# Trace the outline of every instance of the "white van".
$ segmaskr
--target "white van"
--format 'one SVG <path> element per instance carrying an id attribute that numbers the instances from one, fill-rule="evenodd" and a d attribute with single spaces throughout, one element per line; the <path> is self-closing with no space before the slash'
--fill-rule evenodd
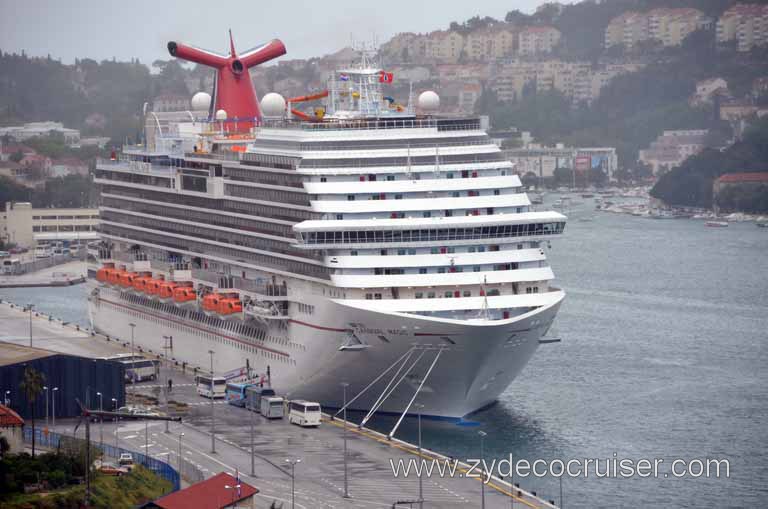
<path id="1" fill-rule="evenodd" d="M 2 260 L 2 274 L 10 275 L 11 274 L 18 274 L 21 269 L 21 263 L 20 259 L 14 258 L 7 258 Z"/>
<path id="2" fill-rule="evenodd" d="M 321 408 L 319 403 L 300 400 L 290 401 L 289 422 L 304 427 L 320 426 L 321 422 Z"/>
<path id="3" fill-rule="evenodd" d="M 277 396 L 264 396 L 259 400 L 261 401 L 260 414 L 267 419 L 282 419 L 284 415 L 284 398 Z"/>
<path id="4" fill-rule="evenodd" d="M 35 258 L 48 258 L 53 256 L 53 249 L 48 246 L 37 246 L 34 252 Z"/>

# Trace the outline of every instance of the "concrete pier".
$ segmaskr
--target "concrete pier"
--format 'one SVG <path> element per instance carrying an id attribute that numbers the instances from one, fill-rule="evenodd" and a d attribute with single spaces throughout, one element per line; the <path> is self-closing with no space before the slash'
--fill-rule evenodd
<path id="1" fill-rule="evenodd" d="M 182 417 L 182 423 L 171 423 L 167 433 L 164 422 L 103 423 L 103 432 L 97 423 L 92 428 L 92 439 L 114 444 L 116 440 L 123 447 L 143 451 L 176 466 L 179 453 L 208 476 L 224 471 L 239 475 L 247 482 L 259 488 L 260 507 L 269 507 L 273 500 L 291 507 L 290 465 L 285 460 L 302 459 L 295 467 L 295 500 L 297 508 L 373 508 L 392 507 L 397 501 L 418 501 L 419 479 L 414 475 L 394 477 L 391 464 L 399 461 L 445 459 L 438 454 L 398 440 L 388 441 L 385 436 L 368 429 L 358 429 L 352 422 L 347 425 L 348 490 L 351 498 L 344 498 L 343 422 L 325 417 L 320 427 L 306 429 L 288 424 L 287 420 L 270 420 L 217 399 L 214 404 L 216 451 L 211 451 L 211 402 L 197 395 L 190 367 L 184 373 L 170 362 L 163 367 L 158 381 L 127 386 L 128 393 L 159 399 L 158 410 L 163 411 L 165 407 L 161 388 L 167 387 L 165 380 L 170 377 L 173 381 L 171 412 Z M 34 347 L 89 357 L 98 357 L 127 352 L 124 342 L 111 340 L 42 315 L 32 319 L 32 334 Z M 481 507 L 481 484 L 480 479 L 466 476 L 470 466 L 459 464 L 454 477 L 441 477 L 435 473 L 429 478 L 423 478 L 424 508 L 456 508 Z M 485 508 L 553 508 L 550 504 L 522 490 L 511 490 L 507 482 L 494 478 L 485 487 Z M 29 315 L 18 306 L 5 302 L 0 305 L 0 340 L 25 345 L 29 344 Z M 75 422 L 57 421 L 57 432 L 71 432 Z M 254 469 L 251 473 L 251 420 L 254 426 Z M 398 506 L 419 508 L 417 502 Z"/>

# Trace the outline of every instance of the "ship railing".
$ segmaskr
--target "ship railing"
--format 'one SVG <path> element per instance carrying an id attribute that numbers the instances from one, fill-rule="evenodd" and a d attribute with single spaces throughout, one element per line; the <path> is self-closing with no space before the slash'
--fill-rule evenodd
<path id="1" fill-rule="evenodd" d="M 403 166 L 407 165 L 407 158 L 403 156 L 395 158 L 387 158 L 396 160 L 380 161 L 365 159 L 346 159 L 342 162 L 338 161 L 334 161 L 328 162 L 320 160 L 302 160 L 298 169 L 313 168 L 382 167 Z M 491 163 L 499 163 L 508 162 L 501 157 L 500 153 L 484 153 L 481 158 L 479 155 L 473 155 L 462 157 L 458 157 L 452 156 L 451 160 L 444 160 L 442 154 L 440 157 L 440 164 L 468 164 Z M 412 167 L 436 166 L 434 160 L 425 162 L 419 161 L 411 161 Z M 488 154 L 494 158 L 487 158 Z"/>
<path id="2" fill-rule="evenodd" d="M 310 122 L 284 119 L 272 120 L 264 120 L 261 127 L 268 128 L 295 129 L 312 131 L 361 130 L 402 129 L 407 128 L 436 128 L 440 131 L 469 130 L 476 130 L 480 129 L 479 119 L 457 119 L 429 117 L 425 118 L 415 118 L 362 119 L 334 120 L 319 122 Z"/>
<path id="3" fill-rule="evenodd" d="M 305 151 L 318 150 L 316 151 L 337 150 L 374 150 L 397 149 L 412 148 L 410 149 L 425 148 L 430 148 L 434 149 L 438 144 L 440 148 L 449 147 L 473 146 L 482 145 L 491 145 L 493 142 L 489 139 L 481 139 L 477 140 L 472 140 L 449 142 L 440 142 L 439 144 L 434 142 L 405 142 L 399 139 L 396 145 L 389 146 L 384 144 L 351 144 L 348 142 L 323 142 L 321 146 L 310 143 L 301 143 L 301 149 Z"/>

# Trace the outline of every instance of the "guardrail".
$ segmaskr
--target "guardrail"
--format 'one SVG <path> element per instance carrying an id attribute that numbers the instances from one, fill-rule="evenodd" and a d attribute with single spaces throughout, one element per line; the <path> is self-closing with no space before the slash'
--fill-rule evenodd
<path id="1" fill-rule="evenodd" d="M 180 477 L 179 472 L 169 465 L 169 464 L 138 452 L 106 444 L 101 444 L 91 441 L 91 446 L 102 451 L 103 454 L 111 458 L 119 459 L 120 455 L 126 453 L 131 454 L 135 464 L 141 464 L 141 465 L 172 483 L 172 492 L 180 489 Z M 81 446 L 85 444 L 85 440 L 80 438 L 53 432 L 49 432 L 36 428 L 35 431 L 35 444 L 44 447 L 58 449 L 65 445 L 68 441 L 70 445 Z M 25 426 L 23 432 L 25 443 L 32 443 L 32 431 L 31 427 Z"/>

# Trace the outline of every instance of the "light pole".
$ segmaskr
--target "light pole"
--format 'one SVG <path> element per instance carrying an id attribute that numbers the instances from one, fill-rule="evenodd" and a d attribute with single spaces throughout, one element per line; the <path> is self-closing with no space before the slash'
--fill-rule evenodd
<path id="1" fill-rule="evenodd" d="M 422 434 L 421 421 L 422 409 L 424 408 L 424 404 L 416 403 L 414 405 L 418 412 L 418 446 L 419 456 L 421 459 L 422 443 Z M 419 508 L 423 509 L 423 481 L 421 472 L 420 471 L 418 476 L 419 482 Z"/>
<path id="2" fill-rule="evenodd" d="M 292 501 L 291 509 L 295 509 L 295 466 L 302 461 L 299 457 L 296 459 L 285 459 L 286 462 L 291 465 L 291 481 L 292 479 L 291 488 L 291 503 Z"/>
<path id="3" fill-rule="evenodd" d="M 43 389 L 45 392 L 45 426 L 47 430 L 49 426 L 49 415 L 48 411 L 49 407 L 49 390 L 48 386 L 44 386 Z"/>
<path id="4" fill-rule="evenodd" d="M 184 432 L 180 432 L 179 436 L 178 455 L 178 460 L 179 472 L 181 475 L 182 467 L 182 439 L 185 435 L 185 433 Z"/>
<path id="5" fill-rule="evenodd" d="M 100 445 L 103 450 L 103 416 L 101 415 L 99 416 L 100 428 Z M 103 397 L 101 392 L 96 393 L 99 399 L 99 410 L 103 412 Z"/>
<path id="6" fill-rule="evenodd" d="M 115 454 L 119 459 L 118 448 L 118 442 L 119 422 L 119 418 L 118 416 L 116 421 L 115 438 Z M 113 404 L 113 411 L 117 411 L 117 399 L 115 398 L 111 398 L 111 400 Z"/>
<path id="7" fill-rule="evenodd" d="M 481 430 L 477 432 L 480 437 L 480 446 L 482 467 L 481 474 L 482 475 L 481 482 L 481 509 L 485 509 L 485 496 L 484 492 L 485 480 L 485 473 L 484 450 L 484 439 L 487 435 L 487 433 Z"/>
<path id="8" fill-rule="evenodd" d="M 349 383 L 344 382 L 340 384 L 343 388 L 343 436 L 344 446 L 343 450 L 344 458 L 344 493 L 343 498 L 351 498 L 348 489 L 348 481 L 347 436 L 346 393 Z"/>
<path id="9" fill-rule="evenodd" d="M 55 420 L 56 416 L 55 407 L 56 397 L 56 393 L 57 393 L 59 389 L 58 387 L 54 387 L 52 390 L 51 398 L 52 402 L 52 427 L 55 431 L 56 425 Z"/>
<path id="10" fill-rule="evenodd" d="M 249 407 L 250 411 L 250 430 L 251 464 L 251 477 L 255 476 L 255 450 L 254 427 L 254 417 L 255 412 L 253 406 L 253 393 L 249 394 L 246 390 L 246 395 L 248 398 Z"/>
<path id="11" fill-rule="evenodd" d="M 168 414 L 168 400 L 169 396 L 168 391 L 168 369 L 167 362 L 168 358 L 169 340 L 172 345 L 172 336 L 167 336 L 163 335 L 164 343 L 164 360 L 166 364 L 165 369 L 165 381 L 163 389 L 165 396 L 164 401 L 165 405 L 165 409 L 166 417 Z M 165 433 L 169 433 L 169 422 L 167 419 L 165 422 Z"/>
<path id="12" fill-rule="evenodd" d="M 31 347 L 33 346 L 32 325 L 32 312 L 34 305 L 35 304 L 29 303 L 28 302 L 29 320 L 29 336 L 30 342 L 29 346 Z"/>
<path id="13" fill-rule="evenodd" d="M 132 391 L 135 396 L 135 387 L 132 386 L 135 382 L 135 370 L 134 347 L 134 332 L 136 325 L 135 323 L 128 323 L 131 328 L 131 369 L 132 367 L 131 375 Z"/>
<path id="14" fill-rule="evenodd" d="M 4 405 L 10 407 L 10 390 L 6 390 L 4 394 Z"/>
<path id="15" fill-rule="evenodd" d="M 211 452 L 214 453 L 216 452 L 215 447 L 215 425 L 214 402 L 214 390 L 215 386 L 214 381 L 214 370 L 213 366 L 214 358 L 214 351 L 212 350 L 207 351 L 210 355 L 210 395 L 211 403 L 210 407 L 211 411 L 211 441 L 212 447 Z"/>

